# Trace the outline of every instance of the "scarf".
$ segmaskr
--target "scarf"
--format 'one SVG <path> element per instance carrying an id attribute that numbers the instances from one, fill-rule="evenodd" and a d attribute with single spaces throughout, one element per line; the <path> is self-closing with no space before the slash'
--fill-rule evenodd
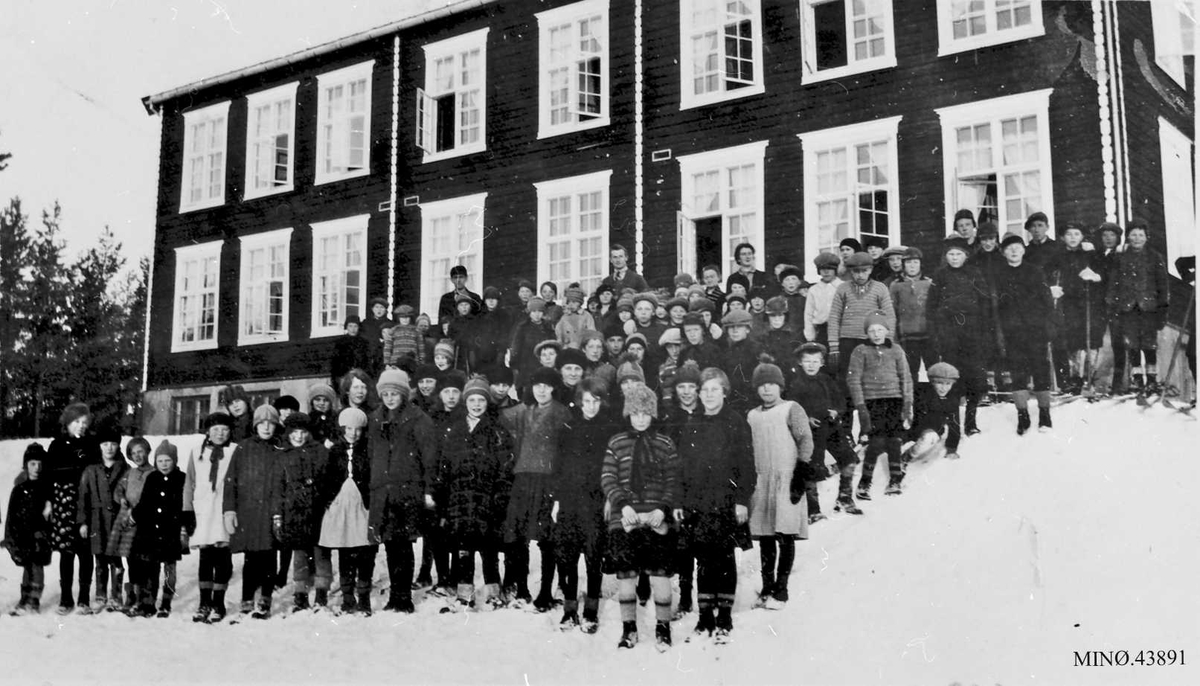
<path id="1" fill-rule="evenodd" d="M 214 445 L 210 444 L 212 448 L 210 455 L 210 463 L 209 480 L 211 488 L 215 492 L 217 489 L 219 474 L 219 463 L 224 455 L 223 445 Z"/>

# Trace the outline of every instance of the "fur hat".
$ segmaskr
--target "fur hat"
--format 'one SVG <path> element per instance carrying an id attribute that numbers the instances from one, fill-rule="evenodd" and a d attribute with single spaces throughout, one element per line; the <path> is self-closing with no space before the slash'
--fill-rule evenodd
<path id="1" fill-rule="evenodd" d="M 119 426 L 111 420 L 101 422 L 94 432 L 97 443 L 111 442 L 116 443 L 119 447 L 122 439 Z"/>
<path id="2" fill-rule="evenodd" d="M 821 252 L 815 257 L 813 261 L 815 268 L 819 271 L 823 269 L 837 269 L 841 263 L 840 259 L 832 253 L 828 252 Z"/>
<path id="3" fill-rule="evenodd" d="M 482 300 L 494 299 L 499 300 L 501 297 L 501 293 L 499 289 L 494 286 L 488 286 L 483 289 Z"/>
<path id="4" fill-rule="evenodd" d="M 208 415 L 205 420 L 203 425 L 203 429 L 205 433 L 214 426 L 224 426 L 232 430 L 234 425 L 234 421 L 231 415 L 225 412 L 213 412 Z"/>
<path id="5" fill-rule="evenodd" d="M 585 302 L 584 290 L 578 286 L 572 285 L 565 290 L 564 297 L 565 302 L 576 302 L 581 304 Z"/>
<path id="6" fill-rule="evenodd" d="M 788 314 L 788 303 L 786 298 L 782 296 L 775 296 L 766 301 L 765 307 L 765 311 L 768 316 L 778 315 L 780 316 Z"/>
<path id="7" fill-rule="evenodd" d="M 40 444 L 32 441 L 26 448 L 23 455 L 23 469 L 27 468 L 29 462 L 33 460 L 44 462 L 47 454 L 45 448 Z"/>
<path id="8" fill-rule="evenodd" d="M 675 288 L 685 287 L 683 288 L 689 287 L 695 283 L 695 279 L 691 274 L 685 273 L 679 273 L 674 277 L 673 281 Z"/>
<path id="9" fill-rule="evenodd" d="M 441 373 L 436 366 L 431 363 L 425 363 L 417 367 L 413 377 L 413 381 L 418 381 L 431 378 L 436 379 L 440 377 Z"/>
<path id="10" fill-rule="evenodd" d="M 952 250 L 959 250 L 966 254 L 970 254 L 969 245 L 966 240 L 960 236 L 955 235 L 947 238 L 943 241 L 942 248 L 944 255 Z"/>
<path id="11" fill-rule="evenodd" d="M 918 247 L 909 247 L 905 249 L 902 257 L 903 261 L 914 260 L 923 260 L 923 253 Z"/>
<path id="12" fill-rule="evenodd" d="M 706 326 L 704 320 L 699 311 L 693 311 L 684 316 L 680 329 L 689 326 L 698 326 L 703 329 Z"/>
<path id="13" fill-rule="evenodd" d="M 1034 223 L 1039 221 L 1048 225 L 1049 221 L 1047 216 L 1044 212 L 1038 211 L 1029 215 L 1025 222 L 1024 227 L 1027 231 Z"/>
<path id="14" fill-rule="evenodd" d="M 754 370 L 752 376 L 752 386 L 756 389 L 767 383 L 773 383 L 781 387 L 785 387 L 785 381 L 783 373 L 780 367 L 769 361 L 765 360 L 757 365 Z"/>
<path id="15" fill-rule="evenodd" d="M 489 384 L 487 379 L 483 377 L 477 376 L 470 379 L 465 385 L 463 389 L 463 400 L 475 394 L 483 396 L 486 400 L 491 401 L 491 393 Z"/>
<path id="16" fill-rule="evenodd" d="M 999 232 L 997 224 L 991 220 L 980 223 L 979 225 L 976 234 L 977 239 L 995 238 L 999 238 Z"/>
<path id="17" fill-rule="evenodd" d="M 799 357 L 806 354 L 813 354 L 820 353 L 823 357 L 827 355 L 827 350 L 826 346 L 818 342 L 811 341 L 801 344 L 792 352 Z"/>
<path id="18" fill-rule="evenodd" d="M 620 337 L 624 339 L 626 335 L 623 322 L 615 319 L 605 326 L 603 333 L 605 340 L 616 337 Z"/>
<path id="19" fill-rule="evenodd" d="M 272 404 L 278 411 L 289 410 L 296 412 L 301 410 L 300 405 L 298 400 L 292 395 L 282 395 L 274 400 Z"/>
<path id="20" fill-rule="evenodd" d="M 639 332 L 634 332 L 626 337 L 624 348 L 626 351 L 632 343 L 639 343 L 644 349 L 648 349 L 649 345 L 645 335 Z"/>
<path id="21" fill-rule="evenodd" d="M 278 410 L 270 405 L 265 403 L 255 408 L 253 416 L 252 425 L 256 427 L 263 422 L 269 422 L 277 427 L 280 423 L 280 416 Z"/>
<path id="22" fill-rule="evenodd" d="M 648 414 L 653 418 L 657 418 L 657 400 L 653 391 L 644 385 L 632 387 L 625 395 L 625 400 L 622 415 L 628 417 L 635 413 Z"/>
<path id="23" fill-rule="evenodd" d="M 64 429 L 81 417 L 91 417 L 91 412 L 87 405 L 82 403 L 72 403 L 65 408 L 60 416 L 60 424 Z"/>
<path id="24" fill-rule="evenodd" d="M 789 276 L 794 276 L 803 282 L 803 272 L 795 265 L 787 264 L 779 271 L 778 278 L 780 283 Z"/>
<path id="25" fill-rule="evenodd" d="M 737 326 L 751 326 L 753 319 L 749 312 L 745 310 L 731 310 L 723 316 L 721 322 L 722 326 L 726 328 Z"/>
<path id="26" fill-rule="evenodd" d="M 886 315 L 881 311 L 878 310 L 865 315 L 863 329 L 865 333 L 872 325 L 881 325 L 890 331 Z"/>
<path id="27" fill-rule="evenodd" d="M 347 329 L 349 325 L 353 324 L 361 326 L 361 318 L 357 315 L 351 315 L 347 316 L 344 321 L 343 326 L 343 330 Z"/>
<path id="28" fill-rule="evenodd" d="M 561 350 L 557 360 L 557 365 L 560 369 L 564 366 L 569 365 L 575 365 L 582 368 L 587 366 L 588 361 L 586 356 L 580 349 L 574 348 L 566 348 Z"/>
<path id="29" fill-rule="evenodd" d="M 170 457 L 174 462 L 178 463 L 178 451 L 176 446 L 164 438 L 155 449 L 153 455 L 155 459 L 159 456 L 166 455 Z"/>
<path id="30" fill-rule="evenodd" d="M 961 219 L 969 219 L 974 225 L 975 221 L 975 217 L 972 211 L 968 209 L 959 209 L 954 216 L 953 223 L 957 223 Z"/>
<path id="31" fill-rule="evenodd" d="M 679 327 L 669 327 L 660 337 L 658 343 L 659 347 L 664 347 L 667 345 L 682 345 L 682 338 Z"/>
<path id="32" fill-rule="evenodd" d="M 386 390 L 395 390 L 401 393 L 402 399 L 407 400 L 411 390 L 404 373 L 398 370 L 392 369 L 387 369 L 380 374 L 376 387 L 376 392 L 381 394 Z"/>
<path id="33" fill-rule="evenodd" d="M 455 345 L 452 339 L 440 339 L 435 345 L 433 352 L 433 356 L 442 355 L 453 361 L 455 356 Z"/>
<path id="34" fill-rule="evenodd" d="M 485 370 L 485 374 L 486 378 L 490 384 L 505 384 L 512 385 L 514 378 L 512 370 L 508 367 L 502 364 L 498 364 Z"/>
<path id="35" fill-rule="evenodd" d="M 726 296 L 725 300 L 726 304 L 733 302 L 740 302 L 745 307 L 747 303 L 747 298 L 744 296 L 736 294 L 731 294 Z M 724 319 L 722 319 L 722 323 L 724 323 Z"/>
<path id="36" fill-rule="evenodd" d="M 130 439 L 130 440 L 125 447 L 125 455 L 131 458 L 132 454 L 132 448 L 140 444 L 144 449 L 148 458 L 152 452 L 152 448 L 146 438 L 141 436 L 137 436 Z"/>
<path id="37" fill-rule="evenodd" d="M 731 289 L 733 285 L 739 284 L 748 292 L 750 288 L 750 283 L 747 277 L 743 274 L 739 272 L 736 272 L 727 278 L 727 284 Z"/>
<path id="38" fill-rule="evenodd" d="M 645 375 L 640 364 L 632 356 L 622 355 L 618 360 L 618 364 L 616 374 L 616 383 L 619 385 L 628 378 L 643 384 L 645 383 Z"/>
<path id="39" fill-rule="evenodd" d="M 689 306 L 688 299 L 680 297 L 678 298 L 672 298 L 666 303 L 665 308 L 668 312 L 672 309 L 676 307 L 682 308 L 686 312 Z"/>
<path id="40" fill-rule="evenodd" d="M 526 304 L 526 310 L 531 313 L 534 312 L 545 312 L 546 303 L 544 299 L 539 296 L 532 296 Z"/>
<path id="41" fill-rule="evenodd" d="M 249 397 L 242 385 L 230 385 L 223 388 L 219 395 L 219 403 L 227 407 L 233 402 L 237 400 L 241 400 L 245 402 L 249 405 Z"/>
<path id="42" fill-rule="evenodd" d="M 946 362 L 939 362 L 930 366 L 927 370 L 927 375 L 930 380 L 948 380 L 953 381 L 959 379 L 959 372 L 954 366 Z"/>
<path id="43" fill-rule="evenodd" d="M 873 267 L 874 263 L 870 255 L 864 252 L 856 252 L 845 260 L 845 266 L 850 269 L 865 267 Z"/>
<path id="44" fill-rule="evenodd" d="M 295 412 L 287 417 L 283 422 L 283 427 L 286 433 L 290 433 L 294 430 L 301 429 L 307 431 L 311 431 L 311 419 L 305 412 Z"/>
<path id="45" fill-rule="evenodd" d="M 437 392 L 440 393 L 443 389 L 452 388 L 462 391 L 467 383 L 466 373 L 458 369 L 451 369 L 441 376 L 437 385 Z"/>
<path id="46" fill-rule="evenodd" d="M 713 301 L 707 297 L 704 297 L 693 301 L 689 306 L 689 311 L 692 312 L 697 313 L 706 311 L 710 313 L 715 313 L 715 305 Z"/>
<path id="47" fill-rule="evenodd" d="M 855 253 L 862 252 L 863 248 L 862 244 L 856 239 L 847 237 L 841 240 L 839 244 L 839 249 L 843 247 L 849 247 L 853 249 Z"/>
<path id="48" fill-rule="evenodd" d="M 652 307 L 657 308 L 659 304 L 659 297 L 652 292 L 647 291 L 637 294 L 633 297 L 632 302 L 635 307 L 639 302 L 646 301 L 650 303 Z"/>
<path id="49" fill-rule="evenodd" d="M 1023 236 L 1015 232 L 1007 232 L 1000 243 L 1000 248 L 1003 250 L 1012 244 L 1017 243 L 1025 247 L 1025 241 Z"/>
<path id="50" fill-rule="evenodd" d="M 682 383 L 691 383 L 696 385 L 700 385 L 701 371 L 697 363 L 693 360 L 687 360 L 676 369 L 671 385 L 676 386 Z"/>
<path id="51" fill-rule="evenodd" d="M 548 348 L 554 348 L 557 353 L 561 353 L 563 349 L 562 343 L 555 339 L 548 339 L 540 342 L 535 345 L 533 351 L 535 356 L 540 357 L 542 351 Z"/>
<path id="52" fill-rule="evenodd" d="M 337 421 L 339 426 L 347 428 L 365 428 L 368 420 L 367 415 L 360 409 L 351 407 L 344 409 L 339 413 Z"/>
<path id="53" fill-rule="evenodd" d="M 561 375 L 554 369 L 546 367 L 539 367 L 530 374 L 530 387 L 540 384 L 548 385 L 555 389 L 561 385 Z"/>

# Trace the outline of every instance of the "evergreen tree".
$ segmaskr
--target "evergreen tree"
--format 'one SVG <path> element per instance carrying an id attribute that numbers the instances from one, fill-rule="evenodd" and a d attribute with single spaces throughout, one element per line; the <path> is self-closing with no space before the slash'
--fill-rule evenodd
<path id="1" fill-rule="evenodd" d="M 0 214 L 0 435 L 9 435 L 13 433 L 10 427 L 15 409 L 10 400 L 10 391 L 19 377 L 17 373 L 17 354 L 22 335 L 23 322 L 19 318 L 26 285 L 22 272 L 27 262 L 31 239 L 26 226 L 27 216 L 23 213 L 20 198 L 13 198 Z"/>

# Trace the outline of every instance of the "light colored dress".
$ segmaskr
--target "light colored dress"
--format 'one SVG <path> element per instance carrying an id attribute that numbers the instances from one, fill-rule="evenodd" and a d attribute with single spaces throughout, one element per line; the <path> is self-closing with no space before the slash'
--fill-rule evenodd
<path id="1" fill-rule="evenodd" d="M 792 476 L 798 459 L 808 459 L 812 451 L 812 439 L 807 416 L 799 405 L 792 401 L 781 401 L 770 408 L 757 407 L 748 413 L 747 419 L 751 429 L 757 478 L 750 506 L 750 532 L 753 537 L 772 536 L 776 534 L 790 535 L 799 538 L 807 538 L 808 512 L 806 496 L 802 496 L 798 503 L 792 504 L 790 497 Z M 789 414 L 799 411 L 798 426 L 789 426 Z"/>
<path id="2" fill-rule="evenodd" d="M 354 548 L 374 544 L 369 537 L 369 513 L 363 502 L 361 494 L 353 479 L 355 457 L 352 446 L 347 452 L 347 475 L 337 495 L 326 511 L 322 519 L 318 545 L 327 548 Z M 365 455 L 357 459 L 368 459 Z"/>

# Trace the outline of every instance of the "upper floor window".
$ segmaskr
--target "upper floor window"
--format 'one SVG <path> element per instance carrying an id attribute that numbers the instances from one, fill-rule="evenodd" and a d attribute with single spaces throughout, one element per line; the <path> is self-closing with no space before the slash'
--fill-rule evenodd
<path id="1" fill-rule="evenodd" d="M 748 242 L 761 254 L 764 246 L 763 218 L 764 200 L 764 164 L 766 140 L 679 157 L 681 180 L 681 210 L 677 216 L 677 250 L 680 272 L 697 274 L 697 268 L 707 264 L 724 265 L 724 273 L 732 273 L 736 268 L 734 250 L 739 243 Z"/>
<path id="2" fill-rule="evenodd" d="M 417 122 L 416 143 L 424 152 L 424 162 L 486 150 L 486 42 L 488 29 L 482 29 L 425 46 L 425 87 L 417 90 Z"/>
<path id="3" fill-rule="evenodd" d="M 538 194 L 538 233 L 537 248 L 538 282 L 553 281 L 558 287 L 558 292 L 562 294 L 570 283 L 578 282 L 586 293 L 593 292 L 607 273 L 609 233 L 609 185 L 612 171 L 606 170 L 585 175 L 554 180 L 534 184 Z"/>
<path id="4" fill-rule="evenodd" d="M 246 152 L 246 172 L 244 198 L 248 199 L 293 190 L 295 97 L 298 81 L 269 90 L 247 96 L 248 114 Z"/>
<path id="5" fill-rule="evenodd" d="M 217 344 L 217 302 L 219 285 L 221 240 L 176 248 L 174 313 L 171 351 L 175 352 L 215 348 Z"/>
<path id="6" fill-rule="evenodd" d="M 230 102 L 226 102 L 184 113 L 185 135 L 180 208 L 182 212 L 218 206 L 224 204 L 228 113 Z"/>
<path id="7" fill-rule="evenodd" d="M 1193 183 L 1194 145 L 1188 137 L 1160 116 L 1159 120 L 1159 136 L 1163 190 L 1163 217 L 1168 271 L 1180 278 L 1174 261 L 1180 256 L 1194 254 L 1196 234 L 1196 202 Z"/>
<path id="8" fill-rule="evenodd" d="M 899 213 L 897 132 L 900 116 L 865 123 L 799 134 L 804 150 L 804 215 L 807 226 L 817 229 L 804 231 L 804 252 L 810 258 L 821 252 L 837 253 L 841 240 L 851 237 L 860 241 L 867 236 L 880 237 L 890 244 L 899 243 Z"/>
<path id="9" fill-rule="evenodd" d="M 1188 63 L 1188 58 L 1194 59 L 1195 54 L 1196 6 L 1195 0 L 1153 0 L 1151 5 L 1154 37 L 1154 51 L 1156 63 L 1181 86 L 1186 86 Z"/>
<path id="10" fill-rule="evenodd" d="M 421 272 L 420 311 L 433 315 L 438 312 L 441 295 L 452 288 L 449 279 L 450 269 L 457 265 L 465 266 L 468 274 L 466 287 L 477 293 L 482 292 L 485 236 L 484 211 L 487 193 L 480 193 L 441 201 L 421 203 Z"/>
<path id="11" fill-rule="evenodd" d="M 370 120 L 372 72 L 374 61 L 372 60 L 318 76 L 318 115 L 315 183 L 319 184 L 368 174 L 370 159 Z"/>
<path id="12" fill-rule="evenodd" d="M 609 0 L 587 0 L 537 14 L 539 32 L 539 138 L 569 131 L 604 126 L 609 123 L 608 28 Z"/>
<path id="13" fill-rule="evenodd" d="M 939 55 L 945 55 L 1008 42 L 1044 35 L 1041 0 L 937 0 L 938 11 Z"/>
<path id="14" fill-rule="evenodd" d="M 996 222 L 1002 235 L 1009 230 L 1024 236 L 1024 221 L 1036 210 L 1046 213 L 1054 227 L 1048 106 L 1051 89 L 1046 89 L 938 109 L 942 130 L 947 235 L 952 229 L 952 218 L 958 209 L 971 209 L 980 222 L 989 219 Z"/>
<path id="15" fill-rule="evenodd" d="M 288 340 L 289 267 L 289 251 L 292 228 L 278 230 L 241 237 L 239 345 Z"/>
<path id="16" fill-rule="evenodd" d="M 364 313 L 364 290 L 366 286 L 366 246 L 368 214 L 312 224 L 312 241 L 313 249 L 312 322 L 312 337 L 337 335 L 342 332 L 346 317 L 353 315 L 362 317 Z"/>
<path id="17" fill-rule="evenodd" d="M 681 108 L 688 108 L 764 92 L 762 45 L 762 25 L 760 0 L 680 0 L 680 30 Z"/>
<path id="18" fill-rule="evenodd" d="M 803 82 L 810 83 L 876 69 L 896 66 L 891 0 L 802 0 L 804 61 Z"/>

